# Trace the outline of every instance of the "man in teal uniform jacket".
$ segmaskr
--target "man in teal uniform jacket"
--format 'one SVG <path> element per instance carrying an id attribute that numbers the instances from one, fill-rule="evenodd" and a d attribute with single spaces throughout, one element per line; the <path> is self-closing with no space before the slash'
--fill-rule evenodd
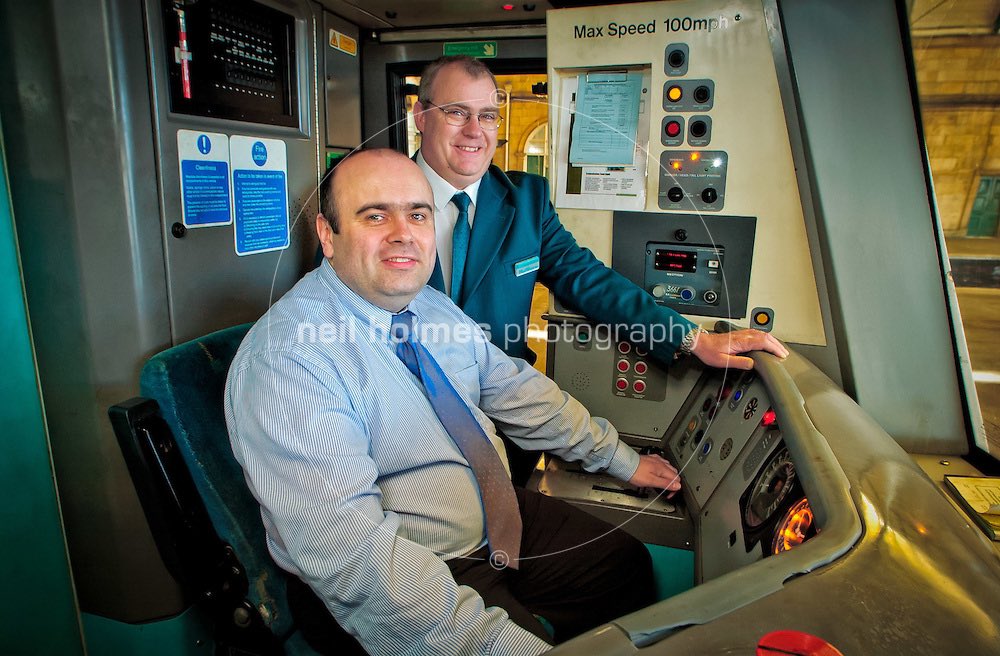
<path id="1" fill-rule="evenodd" d="M 494 76 L 479 60 L 462 56 L 440 58 L 423 71 L 418 98 L 413 110 L 415 123 L 422 136 L 421 147 L 415 158 L 431 185 L 435 200 L 438 260 L 429 284 L 448 294 L 466 313 L 488 330 L 494 343 L 512 356 L 534 360 L 524 341 L 535 279 L 550 289 L 564 304 L 598 322 L 635 327 L 647 335 L 666 337 L 652 344 L 651 352 L 658 361 L 669 362 L 678 351 L 692 353 L 708 366 L 750 369 L 753 361 L 738 354 L 761 349 L 780 355 L 787 353 L 775 338 L 759 331 L 744 330 L 726 334 L 707 333 L 671 309 L 658 305 L 650 295 L 601 263 L 589 250 L 579 246 L 571 233 L 562 226 L 550 200 L 548 183 L 543 177 L 519 172 L 505 173 L 491 164 L 497 145 L 501 101 Z M 471 235 L 459 237 L 456 227 L 459 217 L 471 223 Z M 523 477 L 515 472 L 515 482 Z"/>

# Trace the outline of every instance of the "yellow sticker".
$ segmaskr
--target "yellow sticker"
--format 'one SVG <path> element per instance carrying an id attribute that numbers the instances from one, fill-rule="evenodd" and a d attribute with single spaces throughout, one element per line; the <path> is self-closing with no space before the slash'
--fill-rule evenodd
<path id="1" fill-rule="evenodd" d="M 329 45 L 333 48 L 352 56 L 357 56 L 357 41 L 353 38 L 330 28 L 329 33 Z"/>

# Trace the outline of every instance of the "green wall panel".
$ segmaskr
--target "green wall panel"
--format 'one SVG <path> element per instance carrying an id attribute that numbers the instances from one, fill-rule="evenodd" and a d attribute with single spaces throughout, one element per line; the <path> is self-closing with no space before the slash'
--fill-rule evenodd
<path id="1" fill-rule="evenodd" d="M 651 555 L 656 586 L 657 600 L 663 600 L 681 593 L 694 587 L 694 553 L 691 551 L 676 549 L 658 545 L 646 544 L 647 549 Z"/>
<path id="2" fill-rule="evenodd" d="M 213 656 L 214 646 L 210 636 L 210 623 L 195 610 L 191 609 L 179 616 L 166 620 L 141 624 L 129 624 L 86 613 L 81 614 L 89 656 L 114 656 L 125 655 L 160 656 Z"/>
<path id="3" fill-rule="evenodd" d="M 0 139 L 0 342 L 3 346 L 3 372 L 0 379 L 0 422 L 3 447 L 0 470 L 0 585 L 5 592 L 0 599 L 0 650 L 5 654 L 83 654 L 82 640 L 55 486 L 20 271 L 3 146 Z"/>

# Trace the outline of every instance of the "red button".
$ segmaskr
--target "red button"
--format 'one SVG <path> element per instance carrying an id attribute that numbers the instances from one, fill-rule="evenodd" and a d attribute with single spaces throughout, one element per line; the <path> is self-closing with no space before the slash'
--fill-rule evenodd
<path id="1" fill-rule="evenodd" d="M 646 373 L 648 369 L 648 365 L 644 362 L 637 362 L 634 366 L 636 374 L 642 375 Z"/>
<path id="2" fill-rule="evenodd" d="M 617 362 L 617 367 L 618 371 L 624 373 L 629 371 L 630 367 L 630 363 L 627 360 L 623 359 Z"/>
<path id="3" fill-rule="evenodd" d="M 618 390 L 623 391 L 627 389 L 628 385 L 627 380 L 623 378 L 619 378 L 616 382 L 616 386 Z"/>
<path id="4" fill-rule="evenodd" d="M 631 344 L 627 342 L 620 342 L 617 347 L 620 353 L 624 354 L 628 354 L 631 350 Z"/>
<path id="5" fill-rule="evenodd" d="M 668 121 L 665 127 L 665 131 L 668 137 L 675 137 L 679 135 L 681 130 L 681 127 L 678 121 Z"/>
<path id="6" fill-rule="evenodd" d="M 633 390 L 637 393 L 643 393 L 646 388 L 646 383 L 641 380 L 636 380 L 633 384 Z"/>
<path id="7" fill-rule="evenodd" d="M 767 634 L 760 639 L 756 651 L 757 656 L 776 656 L 790 654 L 805 656 L 843 656 L 842 652 L 826 641 L 816 636 L 793 630 L 781 630 Z"/>

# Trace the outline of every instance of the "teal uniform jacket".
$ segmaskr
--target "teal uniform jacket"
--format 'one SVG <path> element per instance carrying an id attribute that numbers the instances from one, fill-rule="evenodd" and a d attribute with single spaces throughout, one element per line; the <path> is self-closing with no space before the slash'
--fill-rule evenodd
<path id="1" fill-rule="evenodd" d="M 479 189 L 460 299 L 458 305 L 479 324 L 489 327 L 491 341 L 510 355 L 534 361 L 535 357 L 526 346 L 526 328 L 536 279 L 553 292 L 563 304 L 598 322 L 634 326 L 653 331 L 653 356 L 668 363 L 686 333 L 697 326 L 672 310 L 657 305 L 651 296 L 624 277 L 608 268 L 587 249 L 579 246 L 571 233 L 562 226 L 550 200 L 548 181 L 540 176 L 514 171 L 506 173 L 492 165 L 483 178 Z M 444 280 L 437 264 L 428 284 L 444 291 Z"/>

